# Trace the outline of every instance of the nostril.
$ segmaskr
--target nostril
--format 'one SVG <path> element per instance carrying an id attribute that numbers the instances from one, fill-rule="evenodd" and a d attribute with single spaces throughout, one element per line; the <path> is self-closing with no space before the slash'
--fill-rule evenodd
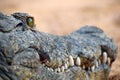
<path id="1" fill-rule="evenodd" d="M 78 55 L 80 58 L 82 54 L 83 56 L 83 52 L 79 52 Z"/>
<path id="2" fill-rule="evenodd" d="M 107 52 L 107 55 L 111 58 L 111 62 L 115 61 L 116 57 L 117 56 L 113 53 L 116 51 L 114 51 L 110 48 L 105 45 L 101 45 L 101 52 L 104 53 L 102 52 Z"/>
<path id="3" fill-rule="evenodd" d="M 33 48 L 37 51 L 40 58 L 41 63 L 46 63 L 48 60 L 50 63 L 50 58 L 47 52 L 45 52 L 41 49 L 37 48 L 39 47 L 34 46 L 30 46 L 29 48 Z"/>
<path id="4" fill-rule="evenodd" d="M 107 52 L 108 54 L 108 50 L 109 48 L 105 45 L 101 45 L 101 52 L 104 53 L 102 52 Z"/>
<path id="5" fill-rule="evenodd" d="M 48 54 L 46 52 L 42 51 L 39 50 L 38 55 L 39 53 L 41 63 L 46 63 L 48 60 L 50 63 L 50 58 Z"/>

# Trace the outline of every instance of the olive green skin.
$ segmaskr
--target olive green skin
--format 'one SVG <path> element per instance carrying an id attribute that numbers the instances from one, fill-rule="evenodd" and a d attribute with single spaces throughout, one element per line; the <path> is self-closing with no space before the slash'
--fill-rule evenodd
<path id="1" fill-rule="evenodd" d="M 101 55 L 102 51 L 106 51 L 109 58 L 110 56 L 111 60 L 111 64 L 116 58 L 118 52 L 117 51 L 117 46 L 113 40 L 105 35 L 105 33 L 100 29 L 94 26 L 85 26 L 78 30 L 71 33 L 71 34 L 63 36 L 59 36 L 42 32 L 35 30 L 31 26 L 35 25 L 33 20 L 26 20 L 25 14 L 23 13 L 18 13 L 20 14 L 16 13 L 12 14 L 12 16 L 8 16 L 1 13 L 0 16 L 0 22 L 1 20 L 0 26 L 2 25 L 1 29 L 0 30 L 0 74 L 0 80 L 107 80 L 110 70 L 111 66 L 104 64 L 99 65 L 99 67 L 93 72 L 89 70 L 83 69 L 81 68 L 83 67 L 78 67 L 76 66 L 70 67 L 64 72 L 56 73 L 58 72 L 48 70 L 48 67 L 58 67 L 57 63 L 65 62 L 69 55 L 72 55 L 74 59 L 77 56 L 81 57 L 81 64 L 86 66 L 85 67 L 95 65 L 93 64 L 97 59 L 101 59 Z M 52 65 L 48 66 L 44 66 L 44 61 L 48 61 L 53 64 L 54 62 L 54 66 Z M 23 14 L 25 17 L 22 16 L 23 18 L 19 17 Z M 11 25 L 15 27 L 10 28 Z M 9 29 L 8 31 L 6 28 L 7 26 Z M 16 17 L 15 15 L 17 15 L 18 17 Z M 32 18 L 30 17 L 31 18 L 27 18 L 28 19 Z"/>

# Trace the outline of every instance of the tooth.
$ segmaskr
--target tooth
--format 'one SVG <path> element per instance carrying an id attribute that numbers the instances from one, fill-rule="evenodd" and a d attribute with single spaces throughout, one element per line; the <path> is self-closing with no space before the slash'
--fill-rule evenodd
<path id="1" fill-rule="evenodd" d="M 60 68 L 57 68 L 57 71 L 60 72 Z"/>
<path id="2" fill-rule="evenodd" d="M 81 65 L 81 61 L 79 57 L 77 57 L 76 60 L 76 65 L 79 66 Z"/>
<path id="3" fill-rule="evenodd" d="M 72 56 L 70 54 L 69 59 L 69 66 L 73 66 L 74 65 L 74 61 Z"/>
<path id="4" fill-rule="evenodd" d="M 67 66 L 69 66 L 69 62 L 68 61 L 66 62 Z"/>
<path id="5" fill-rule="evenodd" d="M 65 63 L 64 67 L 65 65 L 65 69 L 68 69 L 68 65 Z"/>
<path id="6" fill-rule="evenodd" d="M 95 68 L 94 64 L 91 68 L 91 71 L 94 72 Z"/>
<path id="7" fill-rule="evenodd" d="M 96 59 L 95 64 L 95 65 L 98 69 L 98 61 Z"/>
<path id="8" fill-rule="evenodd" d="M 63 65 L 61 68 L 62 73 L 63 72 L 64 72 L 65 67 Z"/>
<path id="9" fill-rule="evenodd" d="M 101 60 L 99 58 L 98 63 L 100 66 L 101 64 Z"/>
<path id="10" fill-rule="evenodd" d="M 105 52 L 103 52 L 103 63 L 106 63 L 107 61 L 107 53 Z"/>
<path id="11" fill-rule="evenodd" d="M 110 58 L 108 56 L 107 60 L 107 64 L 110 65 Z"/>
<path id="12" fill-rule="evenodd" d="M 51 67 L 51 71 L 55 71 L 52 69 Z"/>
<path id="13" fill-rule="evenodd" d="M 50 67 L 52 64 L 52 62 L 47 61 L 45 64 L 45 65 Z"/>
<path id="14" fill-rule="evenodd" d="M 52 67 L 51 69 L 50 67 L 50 71 L 53 71 Z"/>

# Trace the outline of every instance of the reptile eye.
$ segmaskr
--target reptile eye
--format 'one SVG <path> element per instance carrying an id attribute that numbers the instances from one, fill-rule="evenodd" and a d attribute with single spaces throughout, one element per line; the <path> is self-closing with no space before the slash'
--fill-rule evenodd
<path id="1" fill-rule="evenodd" d="M 32 29 L 34 26 L 34 18 L 32 17 L 27 17 L 26 21 L 28 26 L 30 26 Z"/>

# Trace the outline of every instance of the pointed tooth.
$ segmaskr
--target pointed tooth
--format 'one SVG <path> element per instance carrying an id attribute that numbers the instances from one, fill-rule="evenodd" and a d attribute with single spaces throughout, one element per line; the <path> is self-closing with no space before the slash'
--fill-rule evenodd
<path id="1" fill-rule="evenodd" d="M 98 61 L 96 59 L 95 64 L 96 68 L 98 68 Z"/>
<path id="2" fill-rule="evenodd" d="M 65 68 L 63 65 L 61 68 L 62 73 L 63 71 L 64 73 Z"/>
<path id="3" fill-rule="evenodd" d="M 80 57 L 77 57 L 76 60 L 76 65 L 79 66 L 81 65 L 81 62 Z"/>
<path id="4" fill-rule="evenodd" d="M 69 61 L 66 62 L 67 66 L 69 66 Z"/>
<path id="5" fill-rule="evenodd" d="M 98 65 L 101 65 L 101 60 L 99 58 L 98 63 Z"/>
<path id="6" fill-rule="evenodd" d="M 54 71 L 52 68 L 51 71 Z"/>
<path id="7" fill-rule="evenodd" d="M 60 68 L 57 68 L 58 73 L 61 71 Z"/>
<path id="8" fill-rule="evenodd" d="M 51 69 L 50 67 L 50 71 L 53 71 L 52 67 Z"/>
<path id="9" fill-rule="evenodd" d="M 94 72 L 95 68 L 94 64 L 91 68 L 91 71 Z"/>
<path id="10" fill-rule="evenodd" d="M 107 64 L 110 65 L 110 58 L 108 56 L 107 60 Z"/>
<path id="11" fill-rule="evenodd" d="M 50 68 L 46 68 L 49 70 L 50 70 Z"/>
<path id="12" fill-rule="evenodd" d="M 52 64 L 52 62 L 47 61 L 45 64 L 45 65 L 50 67 Z"/>
<path id="13" fill-rule="evenodd" d="M 107 53 L 105 52 L 103 52 L 103 63 L 106 63 L 107 61 Z"/>
<path id="14" fill-rule="evenodd" d="M 65 63 L 64 67 L 65 65 L 65 69 L 68 69 L 68 65 Z"/>
<path id="15" fill-rule="evenodd" d="M 69 59 L 69 66 L 73 66 L 74 65 L 74 61 L 72 56 L 70 54 Z"/>

